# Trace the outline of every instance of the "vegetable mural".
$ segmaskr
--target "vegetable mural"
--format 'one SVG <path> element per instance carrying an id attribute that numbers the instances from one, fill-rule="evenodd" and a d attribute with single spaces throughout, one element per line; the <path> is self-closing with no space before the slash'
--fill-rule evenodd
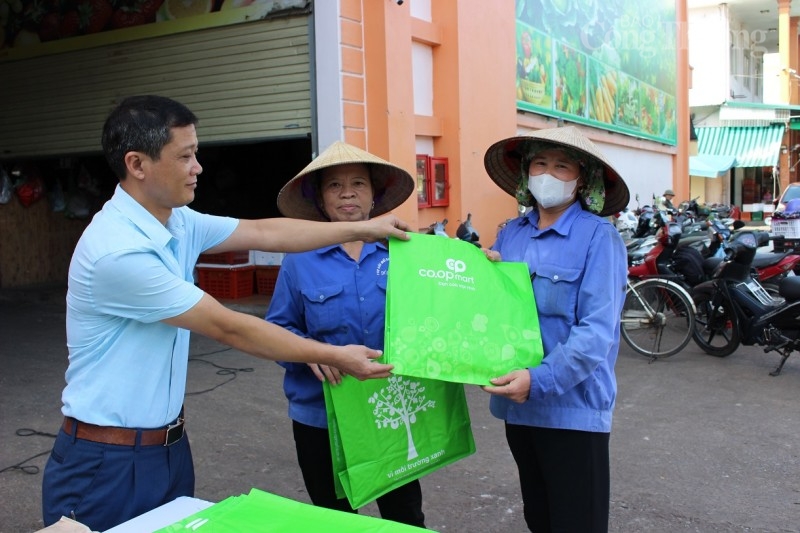
<path id="1" fill-rule="evenodd" d="M 517 82 L 517 108 L 674 145 L 678 142 L 675 117 L 676 72 L 677 60 L 675 6 L 671 0 L 657 0 L 645 3 L 633 0 L 516 0 Z"/>

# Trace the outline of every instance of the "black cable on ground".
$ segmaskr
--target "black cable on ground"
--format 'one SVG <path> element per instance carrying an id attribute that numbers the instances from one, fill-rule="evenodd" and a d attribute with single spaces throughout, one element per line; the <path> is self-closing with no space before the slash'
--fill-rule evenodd
<path id="1" fill-rule="evenodd" d="M 33 465 L 25 465 L 31 460 L 50 453 L 50 449 L 30 457 L 16 464 L 0 469 L 0 474 L 14 470 L 19 470 L 24 473 L 34 475 L 40 473 L 40 467 Z M 53 434 L 42 432 L 27 428 L 21 428 L 16 430 L 15 434 L 22 437 L 33 436 L 44 436 L 54 438 L 57 436 Z"/>
<path id="2" fill-rule="evenodd" d="M 216 375 L 226 376 L 230 376 L 230 378 L 211 388 L 204 390 L 193 392 L 187 392 L 185 396 L 197 395 L 210 392 L 228 383 L 237 377 L 238 372 L 253 372 L 254 368 L 250 367 L 240 368 L 230 367 L 226 367 L 204 359 L 199 356 L 211 355 L 231 350 L 231 348 L 224 348 L 222 349 L 189 357 L 189 362 L 196 361 L 208 364 L 218 369 Z M 0 469 L 0 474 L 14 470 L 19 470 L 27 474 L 34 475 L 40 473 L 40 467 L 33 465 L 27 465 L 28 462 L 43 455 L 50 453 L 50 449 L 25 459 L 19 463 Z M 28 428 L 21 428 L 16 430 L 16 435 L 21 437 L 34 436 L 44 436 L 55 438 L 58 436 L 50 433 L 41 432 Z"/>
<path id="3" fill-rule="evenodd" d="M 200 356 L 210 355 L 230 350 L 232 348 L 225 348 L 220 350 L 194 355 L 189 357 L 189 362 L 195 361 L 205 363 L 219 369 L 216 373 L 217 375 L 226 376 L 230 376 L 230 378 L 222 382 L 211 388 L 194 392 L 188 392 L 184 395 L 188 396 L 197 395 L 210 392 L 236 379 L 238 372 L 253 372 L 255 368 L 249 367 L 242 368 L 226 367 L 204 359 L 201 359 Z"/>

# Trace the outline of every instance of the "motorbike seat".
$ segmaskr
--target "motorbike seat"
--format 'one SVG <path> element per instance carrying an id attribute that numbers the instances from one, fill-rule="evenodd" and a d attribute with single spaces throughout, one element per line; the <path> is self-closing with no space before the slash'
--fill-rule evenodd
<path id="1" fill-rule="evenodd" d="M 752 264 L 753 268 L 759 269 L 775 265 L 782 261 L 786 257 L 793 254 L 790 251 L 785 253 L 780 253 L 758 254 L 754 257 Z"/>
<path id="2" fill-rule="evenodd" d="M 793 301 L 800 300 L 800 277 L 795 276 L 791 276 L 781 280 L 779 284 L 779 294 L 788 301 Z"/>
<path id="3" fill-rule="evenodd" d="M 644 240 L 643 238 L 635 238 L 625 242 L 626 249 L 629 251 L 633 250 L 637 248 L 641 245 Z"/>

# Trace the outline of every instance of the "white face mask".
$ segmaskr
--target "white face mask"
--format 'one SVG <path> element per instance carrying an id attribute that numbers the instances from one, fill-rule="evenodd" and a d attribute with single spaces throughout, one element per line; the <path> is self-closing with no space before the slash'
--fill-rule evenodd
<path id="1" fill-rule="evenodd" d="M 539 205 L 545 209 L 560 206 L 572 201 L 577 185 L 577 179 L 567 182 L 558 179 L 549 174 L 541 174 L 536 176 L 529 176 L 528 189 L 536 200 Z"/>

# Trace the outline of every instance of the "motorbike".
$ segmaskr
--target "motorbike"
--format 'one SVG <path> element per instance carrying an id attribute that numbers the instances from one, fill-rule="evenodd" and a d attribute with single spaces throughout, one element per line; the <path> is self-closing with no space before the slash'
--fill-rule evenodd
<path id="1" fill-rule="evenodd" d="M 480 248 L 479 238 L 479 234 L 472 225 L 471 220 L 471 214 L 468 214 L 466 220 L 460 224 L 457 230 L 455 238 L 469 242 Z M 449 219 L 445 219 L 431 223 L 428 227 L 421 230 L 421 233 L 450 238 L 445 229 Z"/>
<path id="2" fill-rule="evenodd" d="M 632 236 L 634 239 L 638 239 L 646 237 L 655 233 L 655 231 L 651 223 L 655 215 L 655 211 L 651 205 L 645 205 L 639 210 L 637 224 Z"/>
<path id="3" fill-rule="evenodd" d="M 779 298 L 773 298 L 751 273 L 757 247 L 769 244 L 769 233 L 757 231 L 743 231 L 735 235 L 725 247 L 725 257 L 718 265 L 711 280 L 701 283 L 694 287 L 692 293 L 696 308 L 696 319 L 693 337 L 696 344 L 706 353 L 718 357 L 728 356 L 741 345 L 763 347 L 765 352 L 777 351 L 781 356 L 780 364 L 769 374 L 773 376 L 779 375 L 786 361 L 793 351 L 800 349 L 800 277 L 786 277 L 778 283 Z"/>
<path id="4" fill-rule="evenodd" d="M 626 247 L 628 255 L 629 273 L 631 268 L 640 274 L 630 274 L 635 277 L 675 274 L 667 266 L 671 259 L 672 255 L 678 247 L 688 246 L 702 251 L 707 248 L 710 240 L 706 230 L 693 229 L 689 234 L 685 231 L 682 223 L 671 221 L 670 217 L 665 211 L 656 211 L 649 224 L 654 228 L 654 235 L 626 241 Z M 656 269 L 656 258 L 661 266 Z"/>
<path id="5" fill-rule="evenodd" d="M 708 239 L 681 242 L 682 230 L 680 223 L 667 222 L 656 233 L 654 245 L 640 256 L 629 253 L 628 277 L 636 280 L 655 277 L 668 278 L 689 290 L 691 286 L 703 280 L 702 257 L 699 257 L 696 269 L 692 272 L 685 268 L 679 258 L 688 250 L 695 250 L 691 253 L 700 256 L 700 252 L 696 250 L 696 246 L 708 247 L 705 243 Z"/>
<path id="6" fill-rule="evenodd" d="M 767 291 L 775 298 L 778 294 L 778 283 L 785 277 L 798 274 L 800 270 L 800 253 L 792 249 L 779 251 L 777 245 L 771 253 L 755 254 L 752 264 L 753 271 L 758 280 Z M 733 232 L 720 220 L 713 220 L 709 226 L 709 231 L 714 233 L 715 237 L 708 252 L 708 257 L 714 257 L 721 260 L 724 256 L 724 243 L 730 240 L 735 234 L 734 232 L 745 226 L 743 221 L 735 221 L 733 225 Z M 720 261 L 706 261 L 704 265 L 704 269 L 709 279 Z M 774 235 L 770 240 L 775 241 Z"/>
<path id="7" fill-rule="evenodd" d="M 634 231 L 636 230 L 638 223 L 638 218 L 635 213 L 626 207 L 620 212 L 616 216 L 615 224 L 616 228 L 625 241 L 632 239 Z"/>
<path id="8" fill-rule="evenodd" d="M 699 195 L 687 201 L 684 201 L 679 204 L 679 210 L 685 213 L 690 214 L 690 216 L 698 218 L 704 218 L 703 208 L 699 205 L 697 201 L 699 199 Z"/>
<path id="9" fill-rule="evenodd" d="M 739 220 L 741 219 L 741 211 L 739 207 L 735 205 L 723 204 L 718 204 L 714 203 L 707 207 L 710 216 L 714 216 L 715 218 Z"/>
<path id="10" fill-rule="evenodd" d="M 716 219 L 710 225 L 705 238 L 694 236 L 684 238 L 681 224 L 673 222 L 666 223 L 656 235 L 654 245 L 639 256 L 635 252 L 629 252 L 629 277 L 636 279 L 643 279 L 647 277 L 660 277 L 671 278 L 688 290 L 699 283 L 711 279 L 724 257 L 725 245 L 736 233 Z M 788 252 L 784 253 L 768 253 L 756 255 L 752 262 L 753 273 L 758 280 L 773 297 L 778 296 L 778 283 L 796 269 L 800 269 L 800 254 Z M 740 229 L 744 224 L 740 222 L 733 227 Z"/>
<path id="11" fill-rule="evenodd" d="M 777 284 L 784 278 L 790 276 L 795 276 L 800 268 L 800 255 L 792 251 L 787 252 L 777 252 L 762 254 L 757 254 L 753 260 L 752 267 L 757 275 L 758 279 L 771 294 L 777 293 Z"/>
<path id="12" fill-rule="evenodd" d="M 473 244 L 480 248 L 481 246 L 479 242 L 479 235 L 472 225 L 471 220 L 471 213 L 468 213 L 466 220 L 459 225 L 456 232 L 456 237 L 460 239 Z"/>
<path id="13" fill-rule="evenodd" d="M 449 220 L 445 218 L 441 221 L 437 221 L 430 224 L 424 231 L 420 232 L 424 234 L 436 235 L 448 238 L 451 237 L 446 233 L 445 228 Z"/>

